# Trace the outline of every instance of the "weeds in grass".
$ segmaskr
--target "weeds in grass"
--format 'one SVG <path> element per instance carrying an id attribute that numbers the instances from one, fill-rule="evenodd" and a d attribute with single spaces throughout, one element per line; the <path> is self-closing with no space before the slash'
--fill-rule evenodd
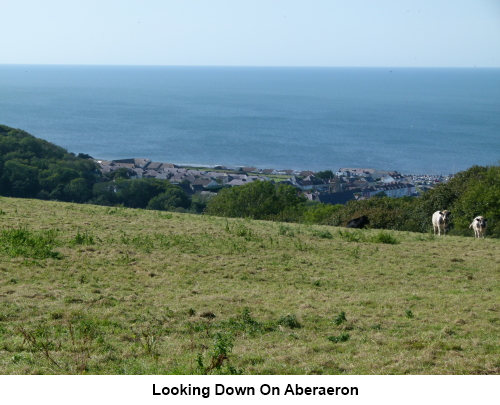
<path id="1" fill-rule="evenodd" d="M 278 231 L 278 235 L 285 236 L 294 237 L 295 235 L 294 231 L 291 227 L 280 224 L 279 227 Z"/>
<path id="2" fill-rule="evenodd" d="M 90 318 L 78 316 L 68 322 L 68 330 L 72 346 L 73 360 L 75 367 L 78 372 L 82 373 L 88 370 L 88 363 L 91 358 L 91 353 L 94 349 L 94 343 L 97 342 L 101 344 L 103 343 L 103 335 L 96 321 Z"/>
<path id="3" fill-rule="evenodd" d="M 55 229 L 44 231 L 30 231 L 25 227 L 18 229 L 5 229 L 0 232 L 0 249 L 4 250 L 10 257 L 28 257 L 36 259 L 44 259 L 48 258 L 57 259 L 61 259 L 62 255 L 58 252 L 51 250 L 58 245 L 57 237 L 58 233 Z"/>
<path id="4" fill-rule="evenodd" d="M 329 239 L 333 239 L 333 234 L 327 230 L 322 230 L 320 231 L 314 231 L 313 234 L 314 235 L 320 238 Z"/>
<path id="5" fill-rule="evenodd" d="M 61 365 L 54 359 L 51 353 L 55 348 L 60 348 L 60 344 L 56 345 L 54 341 L 50 337 L 47 329 L 43 328 L 38 328 L 34 331 L 29 331 L 21 326 L 17 328 L 19 333 L 23 336 L 23 345 L 24 343 L 28 344 L 29 350 L 33 353 L 41 353 L 47 360 L 58 368 L 62 369 Z"/>
<path id="6" fill-rule="evenodd" d="M 348 253 L 355 259 L 360 259 L 361 255 L 359 246 L 355 246 L 355 248 Z"/>
<path id="7" fill-rule="evenodd" d="M 297 319 L 296 315 L 287 315 L 281 317 L 277 320 L 278 325 L 285 326 L 290 328 L 293 329 L 301 328 L 302 326 L 300 323 Z"/>
<path id="8" fill-rule="evenodd" d="M 105 214 L 109 215 L 113 215 L 125 217 L 129 217 L 138 216 L 137 210 L 129 209 L 125 208 L 122 206 L 117 206 L 115 207 L 110 207 L 106 209 Z"/>
<path id="9" fill-rule="evenodd" d="M 338 326 L 347 321 L 345 312 L 343 311 L 341 311 L 337 317 L 335 317 L 333 321 L 334 325 Z"/>
<path id="10" fill-rule="evenodd" d="M 95 236 L 87 231 L 83 232 L 85 233 L 80 233 L 80 232 L 78 229 L 75 237 L 72 242 L 73 244 L 84 245 L 94 245 L 95 243 L 95 239 L 99 239 L 100 238 L 94 237 Z"/>
<path id="11" fill-rule="evenodd" d="M 231 318 L 227 321 L 222 322 L 216 325 L 223 329 L 229 329 L 233 334 L 237 334 L 243 332 L 251 336 L 254 336 L 276 330 L 276 324 L 271 322 L 264 323 L 258 321 L 251 316 L 250 309 L 247 307 L 245 307 L 240 315 L 235 318 Z"/>
<path id="12" fill-rule="evenodd" d="M 167 330 L 165 327 L 165 323 L 173 316 L 173 312 L 167 307 L 162 313 L 154 314 L 149 311 L 140 318 L 144 321 L 142 323 L 134 328 L 134 335 L 141 345 L 146 354 L 156 359 L 158 359 L 160 355 L 158 345 L 162 336 L 166 334 Z"/>
<path id="13" fill-rule="evenodd" d="M 158 341 L 161 334 L 158 330 L 151 327 L 149 327 L 145 330 L 141 331 L 141 333 L 137 335 L 137 339 L 138 339 L 146 354 L 154 358 L 159 358 L 159 353 L 157 347 Z"/>
<path id="14" fill-rule="evenodd" d="M 229 226 L 229 222 L 227 220 L 226 223 L 225 231 L 230 234 L 240 237 L 244 238 L 247 241 L 259 241 L 262 239 L 255 235 L 255 234 L 253 230 L 245 225 L 239 222 L 234 223 L 232 227 Z"/>
<path id="15" fill-rule="evenodd" d="M 412 311 L 408 309 L 405 312 L 407 318 L 411 318 L 410 319 L 414 317 L 414 315 Z"/>
<path id="16" fill-rule="evenodd" d="M 372 237 L 370 241 L 374 243 L 397 244 L 401 243 L 396 238 L 389 234 L 384 232 L 380 232 L 375 236 Z"/>
<path id="17" fill-rule="evenodd" d="M 343 230 L 339 229 L 338 232 L 339 237 L 343 240 L 350 242 L 362 242 L 366 241 L 366 237 L 360 231 L 354 230 L 356 231 L 351 231 Z"/>
<path id="18" fill-rule="evenodd" d="M 297 238 L 294 242 L 294 246 L 296 250 L 301 251 L 307 251 L 312 250 L 312 247 L 305 243 L 304 244 L 300 238 Z"/>
<path id="19" fill-rule="evenodd" d="M 347 341 L 350 339 L 350 335 L 348 333 L 344 333 L 338 336 L 331 336 L 327 337 L 328 340 L 334 343 L 346 342 Z"/>
<path id="20" fill-rule="evenodd" d="M 213 372 L 219 374 L 239 375 L 243 373 L 243 370 L 238 370 L 230 364 L 229 356 L 232 351 L 234 344 L 234 337 L 230 334 L 225 334 L 217 332 L 214 337 L 212 350 L 209 351 L 208 356 L 203 357 L 202 353 L 199 353 L 196 360 L 198 371 L 202 374 L 209 374 Z"/>
<path id="21" fill-rule="evenodd" d="M 173 215 L 169 213 L 165 213 L 161 211 L 158 211 L 157 214 L 158 217 L 162 219 L 172 219 L 173 217 Z"/>

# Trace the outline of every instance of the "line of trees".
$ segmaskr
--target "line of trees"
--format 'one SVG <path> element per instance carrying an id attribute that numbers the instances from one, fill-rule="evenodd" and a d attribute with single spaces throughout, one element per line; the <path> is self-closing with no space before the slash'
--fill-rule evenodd
<path id="1" fill-rule="evenodd" d="M 86 154 L 75 155 L 56 145 L 34 137 L 24 131 L 0 125 L 0 195 L 13 197 L 42 199 L 113 206 L 118 205 L 135 208 L 197 213 L 204 212 L 209 215 L 340 226 L 344 225 L 352 218 L 367 214 L 371 227 L 404 231 L 427 232 L 431 229 L 430 219 L 433 212 L 446 209 L 451 211 L 451 235 L 471 235 L 469 225 L 475 216 L 482 215 L 489 219 L 488 235 L 500 238 L 500 166 L 475 166 L 454 176 L 449 182 L 439 185 L 418 198 L 407 197 L 398 199 L 385 197 L 350 202 L 344 206 L 308 202 L 293 186 L 257 181 L 241 186 L 221 190 L 218 195 L 209 199 L 198 196 L 189 196 L 181 187 L 173 185 L 166 180 L 150 179 L 129 179 L 125 170 L 119 171 L 113 176 L 104 176 L 100 173 L 98 165 Z M 330 171 L 320 172 L 327 178 L 333 175 Z"/>

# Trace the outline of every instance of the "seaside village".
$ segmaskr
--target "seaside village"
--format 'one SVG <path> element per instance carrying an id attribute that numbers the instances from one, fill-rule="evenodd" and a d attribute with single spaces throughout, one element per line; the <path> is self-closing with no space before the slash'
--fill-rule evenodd
<path id="1" fill-rule="evenodd" d="M 396 198 L 407 196 L 416 196 L 439 183 L 447 181 L 451 176 L 433 175 L 403 175 L 395 171 L 382 171 L 366 168 L 343 168 L 331 172 L 330 178 L 318 178 L 313 171 L 278 170 L 272 169 L 258 169 L 254 167 L 234 167 L 216 166 L 212 168 L 194 168 L 168 163 L 154 162 L 148 159 L 125 159 L 108 161 L 96 159 L 101 171 L 105 175 L 125 168 L 129 179 L 140 178 L 147 178 L 166 179 L 171 183 L 179 186 L 190 195 L 197 194 L 212 196 L 223 187 L 236 187 L 256 181 L 270 181 L 294 186 L 298 192 L 303 193 L 309 200 L 329 204 L 345 204 L 349 201 L 354 200 L 368 199 L 378 194 Z"/>

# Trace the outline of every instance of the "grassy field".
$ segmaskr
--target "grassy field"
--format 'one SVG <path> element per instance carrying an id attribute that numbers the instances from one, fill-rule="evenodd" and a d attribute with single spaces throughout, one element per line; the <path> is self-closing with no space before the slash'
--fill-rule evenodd
<path id="1" fill-rule="evenodd" d="M 356 374 L 500 374 L 500 240 L 480 239 L 373 230 L 359 231 L 330 227 L 228 219 L 195 215 L 28 200 L 0 198 L 0 374 Z"/>

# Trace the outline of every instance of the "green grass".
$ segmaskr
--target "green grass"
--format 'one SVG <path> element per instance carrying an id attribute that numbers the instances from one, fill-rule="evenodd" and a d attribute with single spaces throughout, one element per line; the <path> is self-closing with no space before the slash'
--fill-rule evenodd
<path id="1" fill-rule="evenodd" d="M 492 239 L 477 240 L 455 236 L 438 237 L 407 232 L 371 230 L 352 230 L 330 227 L 229 219 L 174 213 L 163 215 L 153 211 L 1 198 L 0 253 L 0 374 L 10 374 L 499 374 L 500 293 L 500 240 Z"/>

